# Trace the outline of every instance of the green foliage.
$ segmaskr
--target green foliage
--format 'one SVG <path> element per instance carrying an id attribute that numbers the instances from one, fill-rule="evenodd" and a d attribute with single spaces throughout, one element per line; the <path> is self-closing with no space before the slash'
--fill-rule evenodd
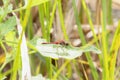
<path id="1" fill-rule="evenodd" d="M 14 16 L 12 17 L 9 18 L 9 19 L 2 23 L 0 23 L 0 39 L 1 39 L 9 32 L 14 30 L 16 25 L 16 20 Z"/>
<path id="2" fill-rule="evenodd" d="M 65 21 L 62 9 L 62 0 L 20 0 L 20 2 L 16 0 L 16 7 L 20 7 L 13 10 L 13 6 L 10 2 L 10 0 L 2 0 L 3 2 L 3 6 L 0 6 L 0 48 L 4 51 L 0 54 L 0 80 L 7 78 L 8 75 L 12 75 L 10 77 L 11 80 L 16 80 L 17 78 L 21 79 L 22 70 L 24 65 L 22 65 L 23 61 L 28 57 L 22 56 L 22 49 L 24 52 L 24 47 L 21 47 L 22 42 L 27 40 L 27 46 L 29 51 L 29 55 L 33 57 L 30 58 L 32 64 L 27 66 L 33 69 L 32 76 L 29 76 L 34 80 L 52 80 L 50 79 L 57 80 L 68 80 L 70 79 L 72 74 L 72 70 L 74 69 L 76 73 L 80 78 L 78 79 L 84 79 L 83 76 L 84 74 L 87 80 L 87 76 L 82 63 L 79 63 L 80 58 L 79 58 L 84 52 L 87 59 L 87 65 L 90 66 L 91 74 L 93 78 L 91 79 L 96 80 L 100 80 L 100 78 L 103 80 L 115 80 L 115 76 L 116 62 L 117 54 L 120 47 L 120 20 L 118 26 L 116 29 L 113 39 L 112 43 L 108 43 L 109 38 L 110 37 L 106 36 L 112 33 L 108 33 L 106 25 L 108 24 L 112 24 L 112 12 L 111 14 L 112 8 L 112 0 L 109 1 L 103 0 L 101 2 L 102 7 L 101 12 L 101 16 L 102 34 L 99 35 L 103 38 L 98 39 L 98 38 L 95 33 L 94 28 L 93 22 L 91 16 L 90 11 L 85 2 L 85 0 L 81 0 L 81 5 L 85 11 L 88 22 L 93 35 L 93 39 L 96 44 L 97 47 L 93 46 L 93 44 L 90 45 L 85 38 L 85 36 L 82 30 L 81 24 L 79 18 L 79 13 L 78 13 L 75 0 L 72 0 L 72 5 L 74 12 L 74 14 L 78 30 L 78 33 L 82 43 L 82 47 L 74 47 L 70 45 L 50 44 L 41 44 L 46 42 L 50 42 L 50 31 L 51 31 L 54 20 L 56 8 L 58 11 L 60 20 L 61 30 L 62 28 L 63 35 L 66 41 L 70 42 L 65 25 Z M 33 24 L 34 24 L 31 12 L 32 7 L 35 7 L 33 6 L 38 6 L 39 20 L 43 39 L 34 37 L 33 28 L 34 30 Z M 99 76 L 99 72 L 97 70 L 95 65 L 93 64 L 94 62 L 90 53 L 91 52 L 95 53 L 99 56 L 98 60 L 100 61 L 100 66 L 102 70 L 102 76 L 103 77 Z M 81 73 L 77 67 L 80 65 L 82 65 L 83 71 L 85 73 Z M 65 61 L 61 64 L 61 67 L 58 67 L 59 63 L 58 60 L 62 59 L 61 58 Z M 21 33 L 18 33 L 20 29 L 15 28 L 16 25 L 22 27 L 22 29 Z M 15 11 L 19 11 L 18 12 L 20 19 L 17 18 L 14 14 Z M 10 65 L 10 69 L 8 71 L 6 68 L 7 63 L 8 64 Z M 65 73 L 66 74 L 62 75 L 62 71 L 64 71 L 65 69 Z M 23 36 L 27 33 L 27 37 Z M 24 55 L 28 55 L 27 51 Z M 48 78 L 46 78 L 41 75 L 44 75 Z M 99 43 L 98 40 L 101 42 L 103 43 Z M 7 15 L 10 13 L 10 16 Z M 12 14 L 15 16 L 11 16 Z M 54 60 L 54 64 L 53 66 L 53 62 Z M 17 6 L 20 5 L 22 6 Z M 25 39 L 22 38 L 24 37 Z M 4 59 L 3 61 L 1 60 Z"/>

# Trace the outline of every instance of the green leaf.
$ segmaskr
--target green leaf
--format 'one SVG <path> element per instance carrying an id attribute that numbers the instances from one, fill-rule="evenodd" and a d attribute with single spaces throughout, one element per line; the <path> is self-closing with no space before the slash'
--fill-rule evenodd
<path id="1" fill-rule="evenodd" d="M 15 16 L 11 17 L 6 21 L 4 23 L 0 23 L 0 39 L 4 36 L 6 36 L 4 35 L 11 31 L 15 29 L 16 21 L 15 17 L 13 17 Z"/>
<path id="2" fill-rule="evenodd" d="M 12 46 L 15 45 L 11 42 L 17 42 L 17 40 L 15 36 L 16 36 L 16 32 L 14 31 L 12 31 L 8 32 L 5 36 L 5 40 L 10 42 L 6 43 L 8 46 Z"/>
<path id="3" fill-rule="evenodd" d="M 56 59 L 62 58 L 67 59 L 73 59 L 78 57 L 82 55 L 84 53 L 82 52 L 87 52 L 91 51 L 97 53 L 101 53 L 101 51 L 100 50 L 93 46 L 86 46 L 81 48 L 69 46 L 67 46 L 56 44 L 41 44 L 46 41 L 43 40 L 45 39 L 38 39 L 37 42 L 36 46 L 37 50 L 41 53 L 40 54 L 46 57 L 48 57 Z"/>

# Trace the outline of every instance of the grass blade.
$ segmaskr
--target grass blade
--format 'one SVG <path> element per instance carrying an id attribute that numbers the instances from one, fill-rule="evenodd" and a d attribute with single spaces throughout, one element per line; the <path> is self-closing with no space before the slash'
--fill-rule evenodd
<path id="1" fill-rule="evenodd" d="M 78 32 L 82 42 L 82 45 L 85 45 L 86 43 L 86 41 L 82 30 L 81 23 L 80 25 L 78 14 L 75 3 L 75 0 L 72 0 L 73 5 L 74 13 L 76 20 L 76 22 L 78 26 Z M 90 55 L 91 54 L 87 53 L 85 54 L 90 66 L 90 67 L 92 71 L 92 73 L 94 80 L 99 80 L 97 71 L 94 66 Z"/>
<path id="2" fill-rule="evenodd" d="M 103 80 L 109 80 L 109 76 L 108 63 L 108 48 L 107 44 L 108 46 L 107 41 L 108 43 L 107 39 L 107 35 L 106 24 L 107 24 L 106 17 L 107 16 L 106 11 L 106 0 L 102 0 L 102 12 L 101 17 L 102 17 L 101 21 L 102 25 L 102 40 L 103 50 L 102 48 L 103 54 Z"/>

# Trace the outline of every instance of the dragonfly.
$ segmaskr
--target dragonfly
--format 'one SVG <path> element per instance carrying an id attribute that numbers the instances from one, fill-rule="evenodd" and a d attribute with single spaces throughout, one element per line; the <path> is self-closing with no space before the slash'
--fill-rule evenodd
<path id="1" fill-rule="evenodd" d="M 46 42 L 41 43 L 43 44 L 58 44 L 64 46 L 68 46 L 69 44 L 63 40 L 59 40 L 61 41 L 52 42 L 48 43 Z"/>

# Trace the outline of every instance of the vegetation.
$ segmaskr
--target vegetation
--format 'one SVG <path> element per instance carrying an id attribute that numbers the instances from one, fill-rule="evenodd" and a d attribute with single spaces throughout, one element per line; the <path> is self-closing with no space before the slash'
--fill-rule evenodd
<path id="1" fill-rule="evenodd" d="M 99 0 L 97 1 L 99 5 L 97 5 L 96 15 L 95 19 L 91 15 L 91 11 L 84 0 L 70 0 L 72 4 L 71 3 L 71 8 L 74 18 L 72 21 L 72 15 L 68 17 L 71 17 L 68 21 L 70 23 L 65 23 L 66 19 L 65 15 L 70 15 L 66 12 L 69 11 L 64 6 L 68 4 L 69 0 L 2 0 L 0 3 L 0 80 L 115 80 L 120 79 L 120 76 L 118 79 L 117 77 L 119 74 L 119 67 L 116 66 L 117 61 L 116 61 L 120 45 L 120 20 L 113 34 L 107 28 L 113 26 L 112 11 L 112 0 L 106 1 L 108 0 Z M 78 36 L 81 41 L 80 47 L 73 46 L 71 41 L 70 35 L 76 35 L 74 34 L 69 34 L 69 30 L 74 28 L 66 26 L 72 22 L 76 22 L 71 26 L 76 25 L 77 27 L 77 31 Z M 83 25 L 86 21 L 87 25 L 88 23 L 93 36 L 91 40 L 86 39 L 85 33 L 83 29 Z M 53 43 L 52 41 L 60 40 L 61 38 L 69 43 L 61 42 L 57 42 Z M 95 23 L 99 26 L 96 35 L 95 28 Z M 93 54 L 98 61 L 93 61 Z M 76 1 L 80 3 L 78 6 Z M 59 30 L 55 33 L 55 29 Z M 36 17 L 33 17 L 38 14 L 40 14 Z M 61 28 L 55 28 L 59 26 Z M 57 34 L 57 37 L 53 36 Z M 113 36 L 111 41 L 111 35 Z M 78 8 L 81 4 L 80 9 Z M 96 22 L 93 21 L 96 19 Z M 39 27 L 34 26 L 38 25 Z M 53 30 L 53 32 L 50 31 Z M 39 32 L 39 34 L 36 33 Z M 101 28 L 101 33 L 100 31 Z M 51 36 L 52 33 L 52 38 Z"/>

